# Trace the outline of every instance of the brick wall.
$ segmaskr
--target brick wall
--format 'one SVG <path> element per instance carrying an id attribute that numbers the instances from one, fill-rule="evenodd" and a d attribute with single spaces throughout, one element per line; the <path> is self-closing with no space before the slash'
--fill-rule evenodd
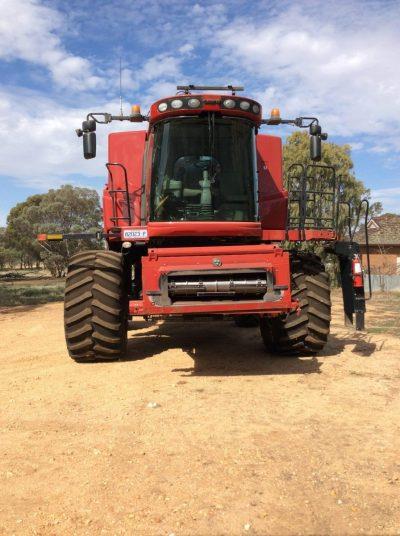
<path id="1" fill-rule="evenodd" d="M 371 274 L 378 274 L 391 275 L 400 274 L 400 246 L 370 246 L 370 252 Z M 366 255 L 366 247 L 362 245 L 360 247 L 363 267 L 366 268 L 367 264 Z"/>

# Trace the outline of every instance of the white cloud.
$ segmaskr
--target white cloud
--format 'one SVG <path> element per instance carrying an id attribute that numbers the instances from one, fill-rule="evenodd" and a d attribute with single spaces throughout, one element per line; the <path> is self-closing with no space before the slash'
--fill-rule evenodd
<path id="1" fill-rule="evenodd" d="M 181 54 L 190 55 L 194 49 L 194 47 L 192 44 L 188 43 L 186 43 L 186 44 L 180 47 L 179 50 L 179 51 Z"/>
<path id="2" fill-rule="evenodd" d="M 196 3 L 192 8 L 192 13 L 195 15 L 203 15 L 205 11 L 205 8 L 200 5 L 201 4 Z"/>
<path id="3" fill-rule="evenodd" d="M 400 123 L 394 119 L 400 117 L 400 71 L 397 67 L 400 47 L 400 33 L 398 29 L 400 3 L 369 3 L 367 8 L 365 3 L 353 1 L 339 9 L 335 3 L 310 2 L 290 7 L 276 17 L 265 18 L 260 12 L 260 22 L 242 18 L 234 20 L 213 37 L 217 45 L 213 52 L 212 61 L 222 61 L 233 73 L 240 72 L 243 82 L 250 79 L 255 87 L 265 87 L 257 93 L 267 110 L 279 105 L 284 116 L 315 114 L 320 117 L 322 125 L 332 134 L 355 137 L 365 133 L 372 139 L 383 135 L 392 149 L 400 150 Z"/>
<path id="4" fill-rule="evenodd" d="M 7 214 L 0 210 L 0 227 L 4 227 L 6 226 L 7 218 L 8 214 Z"/>
<path id="5" fill-rule="evenodd" d="M 152 57 L 145 62 L 139 73 L 139 77 L 142 82 L 147 82 L 156 79 L 164 78 L 169 79 L 173 78 L 174 79 L 181 76 L 180 66 L 182 60 L 178 57 L 166 54 L 159 54 Z"/>
<path id="6" fill-rule="evenodd" d="M 385 212 L 400 213 L 400 187 L 396 187 L 394 188 L 389 188 L 375 189 L 371 191 L 371 200 L 374 202 L 381 202 L 383 206 Z"/>
<path id="7" fill-rule="evenodd" d="M 185 59 L 190 56 L 193 49 L 193 45 L 187 44 L 178 49 L 180 53 L 174 56 L 162 53 L 153 56 L 146 60 L 142 66 L 139 66 L 134 70 L 125 67 L 122 71 L 122 89 L 124 94 L 127 91 L 138 90 L 141 86 L 145 88 L 142 92 L 144 105 L 149 105 L 156 100 L 164 96 L 174 94 L 176 90 L 177 81 L 181 82 L 185 78 L 182 72 L 182 64 Z M 119 73 L 115 70 L 109 72 L 112 79 L 119 80 Z"/>
<path id="8" fill-rule="evenodd" d="M 104 164 L 107 160 L 106 153 L 108 133 L 119 130 L 147 128 L 142 124 L 122 123 L 118 122 L 107 125 L 99 126 L 97 138 L 98 145 L 97 158 L 92 160 L 84 160 L 82 156 L 82 139 L 77 137 L 75 132 L 90 109 L 102 110 L 112 113 L 118 113 L 118 104 L 104 102 L 100 104 L 89 103 L 85 108 L 68 108 L 49 98 L 40 96 L 35 93 L 16 91 L 0 91 L 0 150 L 1 172 L 3 176 L 16 177 L 20 183 L 41 189 L 56 186 L 68 181 L 67 177 L 74 174 L 80 174 L 90 177 L 106 177 Z"/>
<path id="9" fill-rule="evenodd" d="M 176 94 L 176 82 L 168 82 L 161 80 L 154 82 L 148 89 L 144 97 L 145 102 L 149 104 L 155 101 L 167 96 L 171 96 Z"/>
<path id="10" fill-rule="evenodd" d="M 381 143 L 378 143 L 370 147 L 370 152 L 380 154 L 386 154 L 390 151 L 390 147 L 388 145 L 384 145 L 381 141 Z"/>
<path id="11" fill-rule="evenodd" d="M 363 142 L 355 142 L 355 141 L 348 144 L 351 146 L 351 151 L 358 151 L 363 149 L 365 145 L 364 144 Z"/>
<path id="12" fill-rule="evenodd" d="M 71 54 L 64 48 L 58 35 L 63 25 L 63 18 L 57 10 L 43 5 L 36 0 L 0 0 L 0 59 L 8 61 L 19 59 L 48 69 L 54 80 L 59 86 L 74 89 L 94 89 L 103 85 L 102 79 L 94 74 L 91 64 L 87 59 Z"/>
<path id="13" fill-rule="evenodd" d="M 123 68 L 121 72 L 121 81 L 123 90 L 134 90 L 138 89 L 139 85 L 138 76 L 131 70 L 127 68 Z"/>

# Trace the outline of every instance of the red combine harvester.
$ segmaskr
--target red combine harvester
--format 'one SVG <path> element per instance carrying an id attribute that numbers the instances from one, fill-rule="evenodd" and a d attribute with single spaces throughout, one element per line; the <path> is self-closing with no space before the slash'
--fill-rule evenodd
<path id="1" fill-rule="evenodd" d="M 178 95 L 159 100 L 152 105 L 148 116 L 141 115 L 139 106 L 133 106 L 131 116 L 114 116 L 107 113 L 90 113 L 76 134 L 83 137 L 84 156 L 88 159 L 96 156 L 96 124 L 114 121 L 149 122 L 148 129 L 109 134 L 108 159 L 108 179 L 103 196 L 104 228 L 97 236 L 106 240 L 107 250 L 82 251 L 70 258 L 65 293 L 65 335 L 70 356 L 77 361 L 121 358 L 126 352 L 128 318 L 140 316 L 150 319 L 171 317 L 180 319 L 201 317 L 233 319 L 240 326 L 258 323 L 267 350 L 280 354 L 297 355 L 315 353 L 323 348 L 328 338 L 331 315 L 330 282 L 321 259 L 317 255 L 283 247 L 283 243 L 300 244 L 305 241 L 318 241 L 339 258 L 346 320 L 351 324 L 355 313 L 357 330 L 364 327 L 365 297 L 358 245 L 351 240 L 340 242 L 336 226 L 339 208 L 338 186 L 334 168 L 323 165 L 294 165 L 287 171 L 287 190 L 282 177 L 282 142 L 280 137 L 258 133 L 262 125 L 292 125 L 310 130 L 310 160 L 319 161 L 321 157 L 321 140 L 327 139 L 315 117 L 301 117 L 291 120 L 282 119 L 278 109 L 273 109 L 270 118 L 263 120 L 260 103 L 237 95 L 243 88 L 198 86 L 178 86 Z M 81 238 L 91 235 L 84 233 L 53 238 Z"/>

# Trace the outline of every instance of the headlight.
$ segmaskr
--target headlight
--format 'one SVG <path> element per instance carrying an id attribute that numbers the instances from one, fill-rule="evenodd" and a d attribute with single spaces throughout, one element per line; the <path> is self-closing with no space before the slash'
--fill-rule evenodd
<path id="1" fill-rule="evenodd" d="M 250 106 L 250 102 L 246 101 L 241 101 L 240 104 L 240 108 L 245 111 L 249 110 Z"/>
<path id="2" fill-rule="evenodd" d="M 260 112 L 260 108 L 259 105 L 255 104 L 254 104 L 252 108 L 253 113 L 258 114 Z"/>
<path id="3" fill-rule="evenodd" d="M 171 101 L 171 107 L 174 109 L 180 109 L 183 105 L 183 101 L 179 99 L 176 99 Z"/>
<path id="4" fill-rule="evenodd" d="M 199 108 L 201 103 L 199 99 L 195 98 L 192 98 L 188 100 L 188 106 L 191 108 Z"/>
<path id="5" fill-rule="evenodd" d="M 165 112 L 167 110 L 168 106 L 166 102 L 163 102 L 158 105 L 158 110 L 161 112 Z"/>
<path id="6" fill-rule="evenodd" d="M 231 99 L 227 99 L 223 101 L 224 108 L 225 107 L 231 109 L 235 107 L 235 100 Z"/>

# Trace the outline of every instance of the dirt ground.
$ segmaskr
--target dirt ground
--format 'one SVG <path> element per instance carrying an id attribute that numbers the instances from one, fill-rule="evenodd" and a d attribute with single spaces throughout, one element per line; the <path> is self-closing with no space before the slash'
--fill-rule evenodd
<path id="1" fill-rule="evenodd" d="M 358 334 L 343 328 L 340 304 L 337 300 L 332 333 L 327 349 L 317 358 L 273 358 L 264 351 L 257 329 L 241 329 L 228 322 L 149 325 L 141 321 L 130 335 L 128 360 L 116 363 L 76 364 L 68 359 L 64 345 L 61 303 L 0 311 L 1 396 L 0 425 L 0 534 L 80 535 L 121 534 L 179 536 L 187 535 L 288 534 L 400 534 L 400 433 L 399 368 L 400 338 L 386 333 Z M 384 311 L 371 304 L 368 323 L 372 326 L 376 317 L 399 315 L 399 311 Z"/>

